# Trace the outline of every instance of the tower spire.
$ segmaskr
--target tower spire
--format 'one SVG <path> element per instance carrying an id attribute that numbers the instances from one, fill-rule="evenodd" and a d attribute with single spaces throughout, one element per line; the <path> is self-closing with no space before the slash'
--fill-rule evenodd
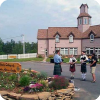
<path id="1" fill-rule="evenodd" d="M 91 17 L 88 13 L 88 8 L 89 8 L 87 4 L 82 4 L 80 7 L 80 13 L 78 17 L 77 16 L 77 20 L 78 24 L 77 22 L 78 26 L 78 29 L 83 33 L 84 32 L 90 27 L 91 23 Z"/>

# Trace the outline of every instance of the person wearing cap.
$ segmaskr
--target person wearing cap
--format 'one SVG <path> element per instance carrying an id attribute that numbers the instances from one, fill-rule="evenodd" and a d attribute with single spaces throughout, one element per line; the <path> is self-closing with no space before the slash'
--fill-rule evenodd
<path id="1" fill-rule="evenodd" d="M 96 67 L 97 59 L 95 55 L 95 53 L 93 53 L 91 58 L 90 61 L 90 71 L 92 75 L 93 81 L 91 82 L 95 83 L 96 79 L 95 73 Z"/>
<path id="2" fill-rule="evenodd" d="M 76 71 L 75 67 L 75 63 L 78 61 L 76 59 L 72 54 L 69 60 L 70 67 L 71 75 L 71 79 L 74 79 L 74 72 Z"/>
<path id="3" fill-rule="evenodd" d="M 60 50 L 56 50 L 56 53 L 54 57 L 54 68 L 53 75 L 61 75 L 61 66 L 62 60 L 60 54 Z"/>
<path id="4" fill-rule="evenodd" d="M 86 63 L 88 61 L 88 57 L 86 56 L 85 51 L 82 51 L 82 54 L 80 58 L 81 66 L 82 77 L 82 81 L 85 81 L 86 79 L 86 74 L 87 70 Z"/>

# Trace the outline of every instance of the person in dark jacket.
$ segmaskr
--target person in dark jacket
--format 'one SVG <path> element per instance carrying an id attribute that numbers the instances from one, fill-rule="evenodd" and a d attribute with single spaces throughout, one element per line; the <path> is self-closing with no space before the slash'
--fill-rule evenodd
<path id="1" fill-rule="evenodd" d="M 93 53 L 91 58 L 90 61 L 90 71 L 92 75 L 93 81 L 91 82 L 95 83 L 96 79 L 95 73 L 96 67 L 97 59 L 95 55 L 95 53 Z"/>
<path id="2" fill-rule="evenodd" d="M 86 79 L 86 74 L 87 70 L 86 63 L 88 61 L 88 57 L 86 56 L 85 51 L 82 51 L 82 54 L 80 58 L 81 66 L 82 77 L 82 81 L 85 81 Z"/>

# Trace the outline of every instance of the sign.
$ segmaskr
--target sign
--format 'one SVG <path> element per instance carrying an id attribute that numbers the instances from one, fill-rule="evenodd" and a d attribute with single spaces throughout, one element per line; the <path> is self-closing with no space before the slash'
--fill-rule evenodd
<path id="1" fill-rule="evenodd" d="M 7 62 L 0 62 L 0 71 L 3 72 L 18 73 L 21 71 L 21 64 L 19 63 Z"/>
<path id="2" fill-rule="evenodd" d="M 14 59 L 18 57 L 14 56 L 9 56 L 9 58 L 10 58 Z"/>

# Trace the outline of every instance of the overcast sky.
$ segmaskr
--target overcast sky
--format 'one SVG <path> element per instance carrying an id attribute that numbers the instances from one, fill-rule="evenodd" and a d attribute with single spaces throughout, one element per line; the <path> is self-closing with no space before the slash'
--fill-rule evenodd
<path id="1" fill-rule="evenodd" d="M 83 3 L 83 4 L 87 3 L 89 7 L 89 13 L 92 17 L 92 25 L 95 25 L 100 24 L 100 5 L 94 0 L 6 0 L 0 7 L 0 38 L 4 41 L 10 41 L 10 39 L 5 39 L 8 38 L 19 36 L 21 36 L 21 34 L 24 34 L 25 36 L 25 41 L 28 42 L 37 42 L 37 33 L 38 29 L 46 29 L 49 27 L 76 27 L 77 25 L 77 18 L 80 12 L 79 6 Z M 20 40 L 21 42 L 22 38 L 23 37 L 16 37 L 18 38 L 13 38 L 16 42 Z"/>

